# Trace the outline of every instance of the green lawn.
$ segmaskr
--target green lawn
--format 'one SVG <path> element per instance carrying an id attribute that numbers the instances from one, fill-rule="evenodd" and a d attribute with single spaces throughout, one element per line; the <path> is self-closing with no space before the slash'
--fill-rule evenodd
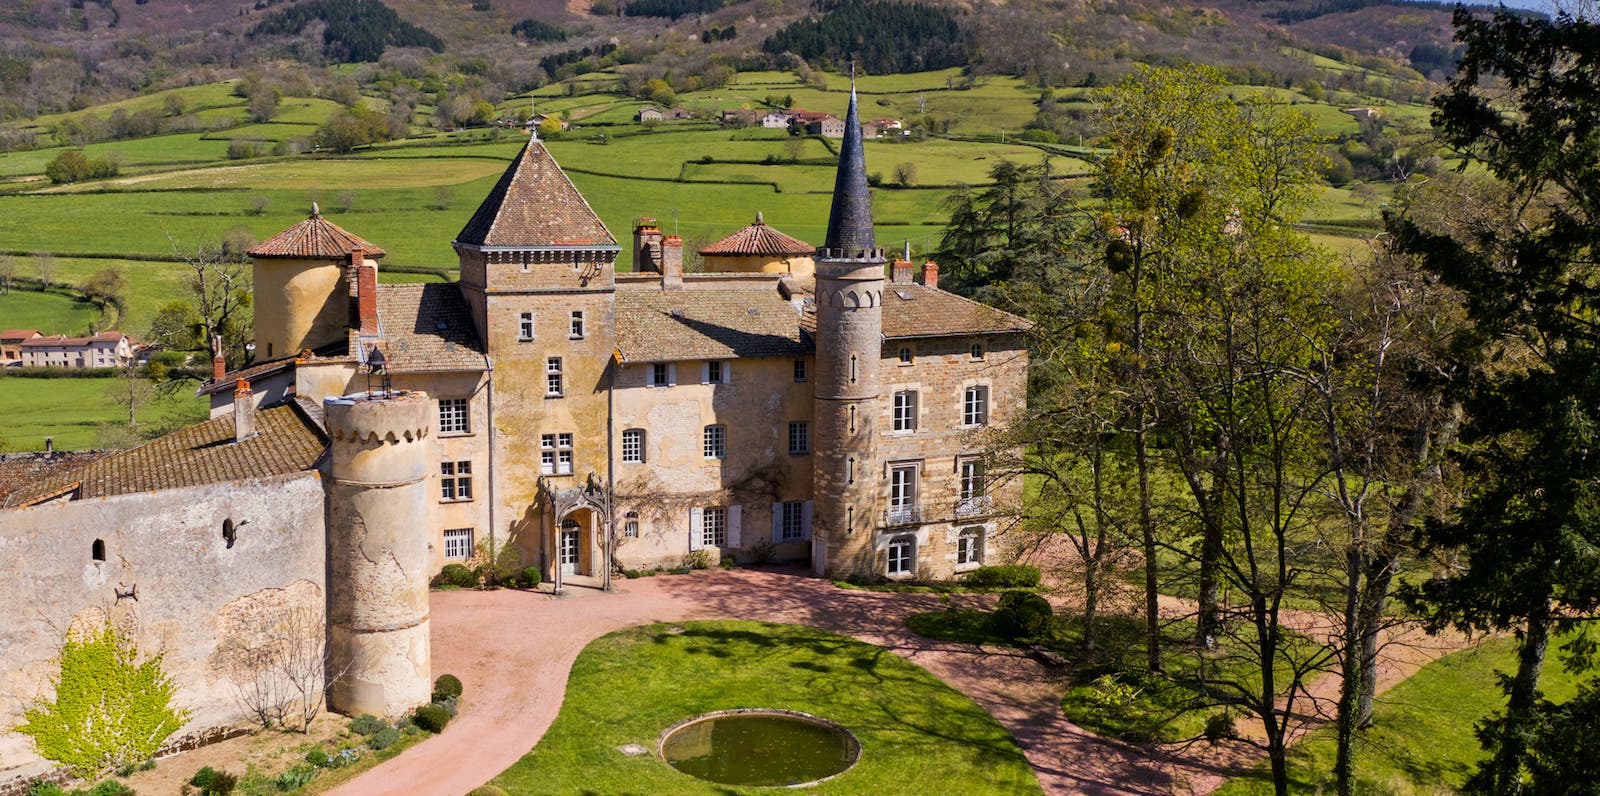
<path id="1" fill-rule="evenodd" d="M 629 628 L 591 642 L 574 664 L 560 714 L 536 748 L 492 782 L 513 794 L 731 794 L 772 792 L 768 789 L 717 786 L 681 774 L 653 755 L 626 757 L 616 747 L 631 743 L 655 749 L 661 732 L 678 722 L 711 711 L 744 707 L 790 709 L 826 718 L 848 728 L 862 743 L 861 759 L 854 768 L 806 792 L 822 794 L 1040 794 L 1035 776 L 1012 737 L 978 705 L 890 651 L 812 628 L 736 621 L 710 621 Z"/>
<path id="2" fill-rule="evenodd" d="M 1515 670 L 1515 642 L 1502 637 L 1440 659 L 1376 699 L 1374 711 L 1375 727 L 1361 734 L 1356 759 L 1357 793 L 1428 794 L 1457 791 L 1484 757 L 1473 730 L 1476 722 L 1505 707 L 1505 697 L 1497 684 L 1497 674 Z M 1333 728 L 1327 726 L 1294 745 L 1290 752 L 1291 793 L 1333 792 L 1332 771 L 1336 747 Z M 1579 678 L 1567 673 L 1554 655 L 1546 666 L 1541 684 L 1547 698 L 1560 703 L 1575 696 Z M 1253 796 L 1272 793 L 1270 774 L 1264 764 L 1215 791 L 1216 796 Z"/>
<path id="3" fill-rule="evenodd" d="M 18 451 L 43 450 L 45 437 L 52 437 L 56 449 L 89 449 L 103 446 L 101 427 L 125 427 L 127 416 L 125 407 L 116 403 L 109 394 L 117 378 L 62 378 L 42 379 L 0 376 L 0 434 L 4 439 L 6 450 Z M 192 389 L 184 388 L 167 397 L 155 397 L 138 412 L 142 431 L 170 430 L 205 419 L 208 409 L 206 402 L 192 395 Z"/>
<path id="4" fill-rule="evenodd" d="M 55 293 L 13 290 L 0 295 L 0 329 L 35 329 L 47 335 L 63 334 L 77 336 L 87 334 L 90 327 L 101 319 L 100 309 L 90 302 L 77 300 Z M 56 279 L 60 281 L 72 281 L 58 268 Z"/>

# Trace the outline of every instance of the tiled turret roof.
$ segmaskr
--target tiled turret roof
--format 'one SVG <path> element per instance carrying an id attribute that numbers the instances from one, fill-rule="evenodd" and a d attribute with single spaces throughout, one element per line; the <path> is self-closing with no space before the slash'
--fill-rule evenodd
<path id="1" fill-rule="evenodd" d="M 511 164 L 457 237 L 456 243 L 482 246 L 509 247 L 576 246 L 616 246 L 616 241 L 544 147 L 538 140 L 532 140 Z"/>
<path id="2" fill-rule="evenodd" d="M 813 245 L 783 233 L 765 224 L 759 212 L 755 223 L 699 250 L 700 255 L 771 255 L 775 256 L 812 254 L 816 249 Z"/>
<path id="3" fill-rule="evenodd" d="M 362 249 L 366 258 L 375 259 L 384 257 L 385 253 L 382 249 L 324 219 L 314 206 L 312 214 L 306 219 L 277 234 L 249 250 L 248 254 L 253 257 L 303 258 L 310 259 L 338 259 L 346 257 L 357 248 Z"/>

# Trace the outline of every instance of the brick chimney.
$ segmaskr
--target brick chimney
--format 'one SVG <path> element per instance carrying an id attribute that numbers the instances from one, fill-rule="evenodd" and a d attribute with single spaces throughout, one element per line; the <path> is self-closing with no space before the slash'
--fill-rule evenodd
<path id="1" fill-rule="evenodd" d="M 212 378 L 213 382 L 220 382 L 224 377 L 226 373 L 226 362 L 221 349 L 221 341 L 220 336 L 213 336 L 212 346 L 213 350 L 212 366 L 213 370 Z"/>
<path id="2" fill-rule="evenodd" d="M 925 262 L 922 268 L 921 279 L 921 283 L 925 286 L 931 289 L 938 289 L 938 267 L 935 261 L 930 259 Z"/>
<path id="3" fill-rule="evenodd" d="M 683 279 L 683 241 L 679 235 L 667 235 L 662 239 L 661 254 L 662 287 L 668 289 L 677 289 L 682 287 Z"/>
<path id="4" fill-rule="evenodd" d="M 357 287 L 358 329 L 361 334 L 378 334 L 378 317 L 376 307 L 376 280 L 377 270 L 375 265 L 362 263 L 357 266 Z"/>
<path id="5" fill-rule="evenodd" d="M 653 219 L 646 218 L 640 220 L 634 231 L 634 272 L 661 272 L 662 232 L 655 224 Z"/>
<path id="6" fill-rule="evenodd" d="M 898 258 L 892 262 L 891 271 L 891 278 L 890 280 L 892 284 L 912 284 L 912 263 L 907 259 L 902 259 Z"/>
<path id="7" fill-rule="evenodd" d="M 256 409 L 252 391 L 247 380 L 241 379 L 236 382 L 233 405 L 235 424 L 235 442 L 241 442 L 256 435 Z"/>

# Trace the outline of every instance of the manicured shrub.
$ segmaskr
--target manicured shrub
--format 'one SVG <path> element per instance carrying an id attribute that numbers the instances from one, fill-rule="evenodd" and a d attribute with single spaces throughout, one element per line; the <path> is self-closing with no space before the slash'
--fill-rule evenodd
<path id="1" fill-rule="evenodd" d="M 350 726 L 351 731 L 360 735 L 369 737 L 391 727 L 385 720 L 370 714 L 364 714 L 352 720 Z"/>
<path id="2" fill-rule="evenodd" d="M 966 575 L 964 583 L 970 586 L 1005 588 L 1033 588 L 1039 585 L 1041 578 L 1040 569 L 1027 565 L 981 566 Z"/>
<path id="3" fill-rule="evenodd" d="M 449 723 L 451 716 L 446 708 L 437 704 L 430 704 L 418 708 L 415 713 L 414 721 L 418 727 L 431 733 L 441 733 Z"/>
<path id="4" fill-rule="evenodd" d="M 462 682 L 454 675 L 446 673 L 437 678 L 433 686 L 433 700 L 437 702 L 449 698 L 459 698 L 463 692 Z"/>
<path id="5" fill-rule="evenodd" d="M 1037 594 L 1019 591 L 1011 591 L 1002 595 L 994 617 L 997 631 L 1013 639 L 1042 637 L 1049 632 L 1054 612 L 1049 603 Z"/>
<path id="6" fill-rule="evenodd" d="M 535 566 L 530 566 L 522 569 L 517 579 L 517 585 L 521 588 L 525 588 L 529 589 L 538 587 L 542 579 L 539 568 Z"/>
<path id="7" fill-rule="evenodd" d="M 434 579 L 434 584 L 441 586 L 452 586 L 462 588 L 475 588 L 478 584 L 478 574 L 471 569 L 461 564 L 446 564 Z"/>
<path id="8" fill-rule="evenodd" d="M 394 745 L 404 736 L 401 731 L 392 727 L 387 727 L 369 736 L 366 746 L 375 751 L 380 751 Z"/>

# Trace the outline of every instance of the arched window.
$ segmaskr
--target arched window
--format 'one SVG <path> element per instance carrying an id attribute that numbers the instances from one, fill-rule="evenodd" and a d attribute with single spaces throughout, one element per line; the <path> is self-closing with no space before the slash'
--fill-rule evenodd
<path id="1" fill-rule="evenodd" d="M 91 554 L 92 560 L 103 563 L 106 559 L 106 549 L 104 541 L 100 539 L 96 539 L 92 544 L 91 549 Z"/>
<path id="2" fill-rule="evenodd" d="M 630 511 L 625 514 L 624 533 L 624 538 L 637 538 L 639 535 L 639 514 L 635 511 Z"/>
<path id="3" fill-rule="evenodd" d="M 916 544 L 914 536 L 906 535 L 897 537 L 891 540 L 888 546 L 887 574 L 892 577 L 899 577 L 914 575 L 915 549 Z"/>
<path id="4" fill-rule="evenodd" d="M 236 540 L 236 527 L 231 518 L 225 520 L 222 526 L 222 536 L 225 541 L 226 548 L 231 549 Z"/>
<path id="5" fill-rule="evenodd" d="M 969 527 L 961 530 L 958 535 L 956 565 L 974 565 L 981 564 L 982 558 L 983 534 L 983 527 Z"/>

